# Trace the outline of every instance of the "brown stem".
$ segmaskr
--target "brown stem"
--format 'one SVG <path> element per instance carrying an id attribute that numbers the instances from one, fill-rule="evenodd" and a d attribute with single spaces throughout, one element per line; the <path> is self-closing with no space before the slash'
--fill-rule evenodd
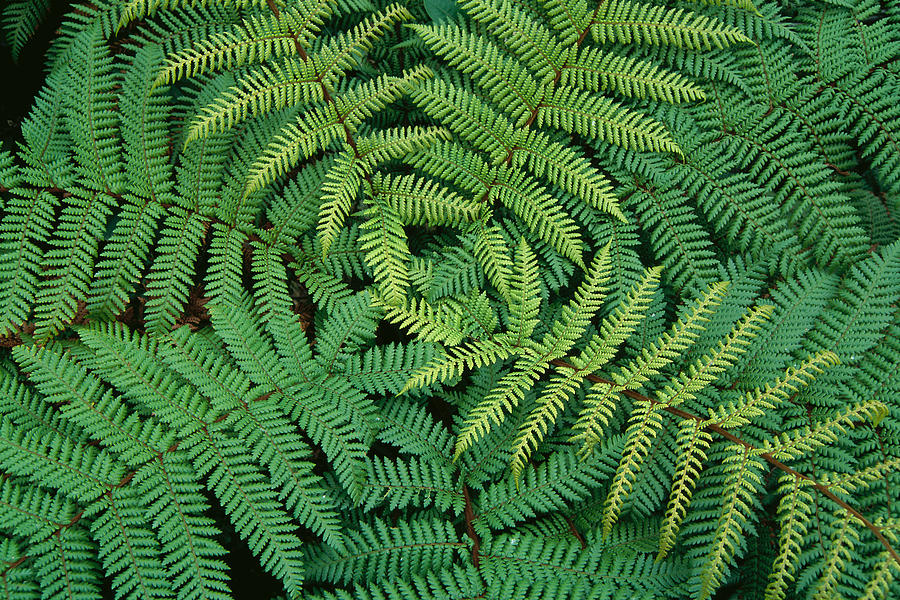
<path id="1" fill-rule="evenodd" d="M 577 528 L 573 520 L 567 515 L 563 515 L 563 517 L 566 521 L 572 534 L 579 542 L 581 546 L 582 550 L 587 548 L 586 540 Z"/>
<path id="2" fill-rule="evenodd" d="M 760 453 L 761 457 L 776 468 L 795 477 L 809 482 L 811 486 L 852 515 L 871 531 L 876 538 L 885 548 L 893 559 L 900 565 L 900 556 L 878 527 L 870 521 L 858 511 L 839 498 L 824 485 L 784 464 L 768 453 Z M 732 442 L 753 450 L 759 450 L 753 444 L 733 434 L 715 423 L 704 426 L 705 430 L 716 434 Z M 701 422 L 708 421 L 705 418 L 671 406 L 663 406 L 665 411 L 682 419 L 689 419 Z M 635 400 L 655 404 L 660 402 L 631 390 L 623 389 L 621 393 Z M 586 378 L 593 383 L 601 383 L 615 387 L 615 382 L 593 375 L 587 375 Z M 551 360 L 551 365 L 577 370 L 576 366 L 561 359 Z"/>
<path id="3" fill-rule="evenodd" d="M 473 542 L 472 551 L 472 561 L 474 566 L 478 569 L 480 561 L 480 540 L 474 529 L 473 522 L 475 516 L 470 497 L 469 488 L 463 485 L 463 493 L 465 504 L 464 512 L 466 532 Z"/>

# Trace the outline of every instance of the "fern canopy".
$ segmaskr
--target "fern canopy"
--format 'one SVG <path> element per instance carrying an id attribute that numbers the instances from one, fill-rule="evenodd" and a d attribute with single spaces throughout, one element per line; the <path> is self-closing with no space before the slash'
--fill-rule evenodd
<path id="1" fill-rule="evenodd" d="M 900 14 L 894 3 L 702 1 L 316 0 L 81 0 L 3 3 L 0 25 L 13 58 L 43 60 L 44 82 L 14 140 L 0 147 L 0 596 L 21 599 L 511 599 L 891 599 L 900 597 Z M 36 48 L 42 21 L 60 23 L 47 51 Z"/>

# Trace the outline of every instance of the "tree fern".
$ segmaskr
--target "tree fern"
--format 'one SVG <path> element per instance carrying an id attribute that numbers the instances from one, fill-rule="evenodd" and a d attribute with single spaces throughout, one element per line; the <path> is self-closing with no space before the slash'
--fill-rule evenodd
<path id="1" fill-rule="evenodd" d="M 29 41 L 48 2 L 6 2 L 0 21 L 13 55 L 43 57 L 45 81 L 16 139 L 0 148 L 0 590 L 10 598 L 536 598 L 892 598 L 900 595 L 898 310 L 898 12 L 890 3 L 644 2 L 302 0 L 72 2 L 46 54 Z"/>

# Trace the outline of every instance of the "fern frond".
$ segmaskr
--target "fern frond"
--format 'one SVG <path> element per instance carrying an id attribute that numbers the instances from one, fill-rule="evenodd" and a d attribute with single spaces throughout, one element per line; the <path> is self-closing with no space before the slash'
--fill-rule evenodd
<path id="1" fill-rule="evenodd" d="M 131 599 L 154 598 L 173 598 L 172 590 L 167 582 L 161 560 L 159 543 L 151 531 L 145 528 L 146 518 L 140 495 L 134 487 L 129 486 L 111 490 L 96 506 L 99 512 L 92 523 L 92 533 L 100 543 L 98 554 L 108 575 L 117 575 L 113 578 L 115 592 L 118 597 Z"/>
<path id="2" fill-rule="evenodd" d="M 406 344 L 393 344 L 375 346 L 361 353 L 357 352 L 349 355 L 341 375 L 353 386 L 369 393 L 386 394 L 398 394 L 415 371 L 438 358 L 441 352 L 436 344 L 425 342 L 413 342 Z"/>
<path id="3" fill-rule="evenodd" d="M 678 448 L 678 456 L 664 521 L 660 527 L 658 557 L 665 557 L 674 546 L 680 526 L 685 516 L 704 463 L 707 458 L 707 453 L 713 438 L 698 420 L 685 420 L 680 424 L 677 442 Z"/>
<path id="4" fill-rule="evenodd" d="M 847 435 L 848 427 L 853 427 L 860 419 L 868 418 L 876 427 L 888 413 L 888 408 L 882 403 L 874 400 L 850 406 L 845 410 L 825 421 L 819 421 L 812 427 L 806 426 L 798 430 L 788 432 L 775 436 L 775 440 L 767 440 L 758 452 L 765 452 L 782 461 L 793 459 L 812 452 L 828 443 L 837 441 L 839 434 Z"/>
<path id="5" fill-rule="evenodd" d="M 406 225 L 451 226 L 456 227 L 475 220 L 481 209 L 478 204 L 457 194 L 451 190 L 434 182 L 414 176 L 392 176 L 375 173 L 371 181 L 372 195 L 387 204 L 396 211 Z"/>
<path id="6" fill-rule="evenodd" d="M 523 466 L 522 476 L 513 481 L 507 480 L 491 485 L 479 497 L 480 502 L 478 514 L 472 524 L 481 535 L 487 534 L 490 530 L 510 527 L 539 515 L 565 509 L 589 497 L 592 491 L 601 486 L 613 472 L 615 457 L 621 450 L 621 438 L 617 437 L 609 440 L 602 450 L 590 461 L 581 461 L 574 452 L 564 450 L 555 452 L 545 461 L 535 467 Z"/>
<path id="7" fill-rule="evenodd" d="M 572 441 L 580 441 L 582 445 L 582 453 L 587 455 L 603 434 L 604 426 L 601 422 L 608 422 L 617 395 L 621 390 L 638 388 L 688 347 L 695 340 L 707 317 L 720 302 L 728 283 L 720 282 L 710 286 L 691 307 L 689 311 L 673 325 L 671 329 L 641 351 L 641 355 L 613 375 L 614 385 L 597 384 L 598 390 L 590 392 L 585 400 L 586 407 L 582 410 L 573 428 L 579 432 L 572 437 Z M 636 291 L 635 298 L 641 297 Z"/>
<path id="8" fill-rule="evenodd" d="M 363 231 L 359 238 L 360 248 L 366 252 L 366 259 L 374 274 L 375 282 L 379 289 L 380 298 L 387 304 L 391 305 L 401 302 L 406 297 L 409 284 L 409 260 L 411 256 L 407 243 L 407 239 L 400 216 L 390 205 L 377 201 L 361 214 L 367 220 L 360 226 Z"/>
<path id="9" fill-rule="evenodd" d="M 106 222 L 113 208 L 114 199 L 101 192 L 78 189 L 63 210 L 51 248 L 45 254 L 42 262 L 51 278 L 45 281 L 38 292 L 36 302 L 35 315 L 38 325 L 35 334 L 39 340 L 48 340 L 64 328 L 76 315 L 79 301 L 86 301 L 89 296 L 89 287 L 101 237 L 106 227 Z"/>
<path id="10" fill-rule="evenodd" d="M 302 159 L 308 159 L 317 151 L 327 149 L 330 143 L 343 135 L 344 131 L 336 115 L 326 109 L 313 110 L 299 118 L 295 123 L 289 123 L 269 143 L 261 155 L 256 158 L 246 179 L 243 194 L 246 197 L 258 191 L 292 168 Z"/>
<path id="11" fill-rule="evenodd" d="M 626 221 L 622 212 L 607 180 L 592 167 L 586 159 L 571 148 L 553 141 L 547 136 L 538 131 L 519 136 L 517 150 L 512 155 L 511 164 L 515 167 L 525 167 L 539 177 L 546 176 L 564 190 L 585 201 L 588 205 L 608 213 L 621 220 Z"/>
<path id="12" fill-rule="evenodd" d="M 514 349 L 503 343 L 490 339 L 486 339 L 469 343 L 449 349 L 446 356 L 418 369 L 406 383 L 401 393 L 413 388 L 426 386 L 439 381 L 443 382 L 452 380 L 461 375 L 463 371 L 473 369 L 502 360 L 514 355 Z"/>
<path id="13" fill-rule="evenodd" d="M 510 277 L 509 304 L 509 330 L 512 335 L 511 342 L 514 347 L 521 346 L 531 335 L 538 323 L 537 317 L 540 303 L 538 274 L 536 257 L 524 238 L 521 238 L 516 249 Z"/>
<path id="14" fill-rule="evenodd" d="M 193 0 L 126 0 L 120 8 L 119 20 L 117 28 L 121 28 L 131 21 L 143 18 L 162 10 L 171 10 L 180 7 L 185 4 L 193 3 Z M 262 6 L 266 4 L 266 0 L 225 0 L 226 4 L 237 8 L 241 8 L 255 6 Z M 207 0 L 201 0 L 204 4 Z"/>
<path id="15" fill-rule="evenodd" d="M 372 482 L 364 485 L 363 501 L 364 511 L 380 505 L 388 506 L 390 510 L 401 509 L 411 506 L 427 508 L 432 505 L 443 512 L 449 510 L 455 514 L 461 514 L 465 508 L 463 494 L 457 490 L 452 481 L 453 477 L 452 471 L 445 465 L 423 460 L 417 457 L 411 457 L 407 460 L 374 459 L 366 462 L 367 481 Z"/>
<path id="16" fill-rule="evenodd" d="M 834 595 L 846 563 L 850 560 L 854 546 L 859 542 L 859 534 L 855 525 L 856 518 L 849 512 L 845 512 L 842 516 L 838 517 L 836 526 L 827 549 L 822 573 L 814 589 L 812 599 L 817 600 L 825 600 Z"/>
<path id="17" fill-rule="evenodd" d="M 531 181 L 524 173 L 508 169 L 501 169 L 498 178 L 489 190 L 487 199 L 491 201 L 499 201 L 518 216 L 523 223 L 527 223 L 530 231 L 536 235 L 578 266 L 583 268 L 582 250 L 583 246 L 579 229 L 576 224 L 566 212 L 562 210 L 557 201 L 543 190 L 536 182 Z"/>
<path id="18" fill-rule="evenodd" d="M 765 591 L 767 600 L 783 600 L 786 596 L 786 588 L 793 579 L 803 540 L 814 504 L 813 498 L 805 488 L 802 478 L 784 474 L 780 479 L 779 491 L 782 495 L 778 507 L 778 512 L 780 528 L 778 545 L 779 551 L 769 575 L 769 581 Z"/>
<path id="19" fill-rule="evenodd" d="M 349 31 L 332 36 L 321 48 L 317 48 L 311 58 L 318 77 L 324 86 L 329 89 L 333 88 L 336 80 L 348 70 L 355 67 L 372 48 L 374 41 L 385 34 L 398 23 L 412 19 L 412 15 L 406 7 L 399 3 L 393 3 L 380 10 L 369 15 Z"/>
<path id="20" fill-rule="evenodd" d="M 67 123 L 72 135 L 78 171 L 87 187 L 110 194 L 121 194 L 124 190 L 125 180 L 119 140 L 119 123 L 116 117 L 114 89 L 120 82 L 114 69 L 112 57 L 99 28 L 95 27 L 78 36 L 74 41 L 68 75 L 71 79 L 66 100 L 69 108 Z"/>
<path id="21" fill-rule="evenodd" d="M 499 380 L 496 385 L 468 414 L 458 436 L 454 452 L 454 459 L 458 459 L 460 455 L 491 430 L 493 425 L 500 425 L 505 418 L 523 399 L 526 391 L 530 389 L 547 368 L 547 362 L 525 358 L 518 360 L 512 371 Z"/>
<path id="22" fill-rule="evenodd" d="M 603 366 L 612 356 L 612 352 L 597 351 L 596 345 L 589 342 L 588 346 L 575 361 L 576 369 L 556 377 L 539 397 L 537 404 L 521 427 L 519 433 L 513 443 L 512 472 L 516 481 L 531 453 L 535 450 L 554 422 L 572 393 L 580 387 L 585 377 Z M 583 334 L 592 318 L 599 309 L 605 296 L 605 291 L 610 275 L 609 246 L 607 245 L 595 257 L 583 283 L 579 287 L 569 305 L 563 307 L 561 316 L 549 327 L 548 337 L 553 338 L 554 354 L 566 353 Z M 541 346 L 551 346 L 550 340 L 545 340 Z"/>
<path id="23" fill-rule="evenodd" d="M 775 382 L 749 392 L 736 402 L 729 402 L 709 411 L 710 418 L 703 425 L 715 424 L 727 428 L 735 428 L 747 424 L 754 418 L 764 414 L 764 409 L 770 409 L 803 386 L 807 386 L 821 373 L 827 368 L 838 364 L 838 358 L 833 352 L 821 352 L 810 356 L 798 366 L 791 366 Z"/>
<path id="24" fill-rule="evenodd" d="M 27 43 L 33 36 L 41 21 L 45 18 L 50 7 L 50 0 L 19 0 L 10 2 L 3 8 L 2 23 L 4 34 L 14 59 L 18 60 L 23 49 Z"/>
<path id="25" fill-rule="evenodd" d="M 394 527 L 376 518 L 371 525 L 365 522 L 360 524 L 360 529 L 349 534 L 346 549 L 341 552 L 328 549 L 323 552 L 310 553 L 307 560 L 310 565 L 308 576 L 325 581 L 336 582 L 370 582 L 401 578 L 407 579 L 412 575 L 448 567 L 455 554 L 466 546 L 458 538 L 451 525 L 447 521 L 431 518 L 401 521 Z M 399 560 L 400 555 L 409 560 Z"/>
<path id="26" fill-rule="evenodd" d="M 40 246 L 49 238 L 54 220 L 54 212 L 60 200 L 49 192 L 36 190 L 22 195 L 14 194 L 5 202 L 3 219 L 0 223 L 0 234 L 4 234 L 0 243 L 0 321 L 0 332 L 7 334 L 13 331 L 16 326 L 27 321 L 31 315 L 39 284 L 38 271 L 44 251 Z"/>
<path id="27" fill-rule="evenodd" d="M 459 4 L 472 19 L 482 24 L 485 28 L 514 52 L 519 60 L 524 61 L 533 72 L 535 80 L 541 82 L 552 80 L 556 72 L 562 67 L 569 55 L 569 46 L 563 43 L 538 19 L 528 11 L 507 0 L 492 2 L 484 0 L 462 0 Z"/>
<path id="28" fill-rule="evenodd" d="M 673 9 L 660 6 L 651 6 L 633 3 L 629 0 L 613 0 L 602 5 L 591 20 L 591 35 L 598 44 L 613 41 L 624 44 L 634 43 L 652 45 L 673 45 L 689 49 L 699 49 L 724 48 L 731 44 L 752 42 L 741 30 L 724 24 L 708 17 L 687 13 L 682 9 Z"/>
<path id="29" fill-rule="evenodd" d="M 677 72 L 664 69 L 655 64 L 628 56 L 621 56 L 590 47 L 586 47 L 580 50 L 576 59 L 562 68 L 559 82 L 562 86 L 594 92 L 605 91 L 612 92 L 628 98 L 648 99 L 676 103 L 680 103 L 705 99 L 705 93 L 702 88 Z"/>
<path id="30" fill-rule="evenodd" d="M 447 58 L 448 64 L 469 75 L 490 97 L 494 105 L 511 118 L 516 127 L 522 127 L 541 101 L 543 95 L 538 85 L 524 66 L 514 59 L 508 57 L 487 38 L 471 34 L 458 26 L 442 24 L 430 26 L 409 25 L 434 52 Z"/>
<path id="31" fill-rule="evenodd" d="M 682 150 L 661 124 L 604 97 L 580 90 L 559 86 L 553 95 L 545 100 L 537 112 L 535 122 L 538 126 L 547 125 L 569 132 L 615 144 L 629 149 L 646 150 L 657 152 L 672 152 L 678 155 L 683 155 Z"/>
<path id="32" fill-rule="evenodd" d="M 508 304 L 511 300 L 510 292 L 513 264 L 511 257 L 507 252 L 507 243 L 498 227 L 480 224 L 477 231 L 474 253 L 486 276 Z"/>
<path id="33" fill-rule="evenodd" d="M 701 390 L 709 385 L 726 367 L 735 362 L 754 336 L 760 322 L 773 312 L 769 304 L 750 310 L 739 322 L 714 352 L 705 355 L 689 366 L 668 384 L 657 392 L 658 402 L 639 402 L 630 416 L 626 431 L 626 442 L 622 457 L 613 479 L 605 505 L 603 520 L 604 533 L 608 534 L 618 517 L 625 499 L 633 487 L 633 483 L 662 425 L 662 410 L 668 406 L 676 406 L 695 397 Z"/>
<path id="34" fill-rule="evenodd" d="M 164 68 L 157 74 L 155 85 L 174 83 L 182 78 L 199 76 L 208 71 L 232 70 L 249 63 L 260 62 L 296 54 L 298 46 L 309 52 L 311 39 L 335 9 L 331 4 L 322 0 L 308 0 L 293 6 L 285 6 L 276 14 L 271 11 L 244 19 L 241 24 L 200 39 L 189 48 L 184 49 L 168 57 Z"/>
<path id="35" fill-rule="evenodd" d="M 288 59 L 273 65 L 262 65 L 244 75 L 230 88 L 222 92 L 211 102 L 203 106 L 193 118 L 185 140 L 185 145 L 231 128 L 250 118 L 289 107 L 300 106 L 323 100 L 322 88 L 308 64 L 294 59 Z"/>
<path id="36" fill-rule="evenodd" d="M 722 495 L 723 499 L 718 511 L 712 543 L 705 556 L 698 575 L 699 582 L 698 597 L 704 599 L 709 598 L 720 582 L 731 559 L 738 550 L 743 530 L 751 516 L 754 496 L 762 485 L 762 479 L 760 475 L 762 468 L 761 460 L 752 457 L 746 447 L 734 445 L 724 460 L 723 467 L 724 487 Z"/>

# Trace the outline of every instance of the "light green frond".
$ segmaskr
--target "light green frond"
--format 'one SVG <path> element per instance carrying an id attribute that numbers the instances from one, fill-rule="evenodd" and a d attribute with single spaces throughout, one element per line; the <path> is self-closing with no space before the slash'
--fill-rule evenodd
<path id="1" fill-rule="evenodd" d="M 778 554 L 775 559 L 765 592 L 765 600 L 785 600 L 789 583 L 795 579 L 795 573 L 811 513 L 815 505 L 814 500 L 801 478 L 787 474 L 780 477 L 779 492 L 781 496 L 778 507 L 778 517 L 780 528 L 778 544 Z"/>
<path id="2" fill-rule="evenodd" d="M 182 78 L 202 75 L 208 71 L 233 70 L 245 65 L 298 54 L 298 47 L 309 52 L 311 39 L 334 10 L 334 4 L 326 0 L 307 0 L 283 8 L 277 13 L 267 10 L 260 15 L 251 15 L 239 25 L 200 39 L 189 47 L 179 51 L 168 57 L 164 68 L 157 74 L 155 84 L 173 83 Z"/>
<path id="3" fill-rule="evenodd" d="M 610 246 L 608 244 L 598 251 L 587 270 L 584 279 L 576 290 L 570 302 L 562 308 L 561 314 L 548 328 L 548 333 L 541 342 L 542 347 L 552 348 L 553 357 L 570 352 L 573 346 L 584 334 L 591 321 L 600 310 L 606 297 L 612 273 L 612 268 L 609 252 Z M 576 360 L 576 365 L 588 373 L 599 368 L 595 357 L 588 358 L 586 351 Z"/>
<path id="4" fill-rule="evenodd" d="M 538 177 L 547 177 L 551 182 L 584 201 L 591 206 L 608 213 L 621 220 L 626 222 L 610 185 L 606 178 L 591 165 L 587 159 L 572 148 L 550 140 L 547 136 L 539 132 L 531 132 L 517 136 L 517 149 L 512 155 L 511 164 L 516 167 L 525 167 Z"/>
<path id="5" fill-rule="evenodd" d="M 165 64 L 156 76 L 155 85 L 172 84 L 183 78 L 196 77 L 210 71 L 229 70 L 251 63 L 293 55 L 296 50 L 288 24 L 271 13 L 255 17 L 251 17 L 232 29 L 215 33 L 208 38 L 202 39 L 192 46 L 167 57 Z"/>
<path id="6" fill-rule="evenodd" d="M 375 133 L 357 138 L 357 152 L 369 170 L 374 170 L 376 166 L 389 161 L 400 159 L 408 155 L 422 150 L 439 140 L 449 137 L 445 129 L 438 127 L 399 127 L 390 129 L 381 129 Z"/>
<path id="7" fill-rule="evenodd" d="M 512 336 L 511 342 L 512 346 L 521 346 L 531 335 L 538 322 L 537 318 L 540 302 L 538 272 L 536 256 L 523 237 L 517 246 L 510 276 L 509 301 L 509 324 L 508 329 Z"/>
<path id="8" fill-rule="evenodd" d="M 488 192 L 488 200 L 494 202 L 498 201 L 511 210 L 526 224 L 532 232 L 578 266 L 584 268 L 582 253 L 583 246 L 579 229 L 574 220 L 563 210 L 558 201 L 549 194 L 539 185 L 521 172 L 509 169 L 501 169 L 498 178 Z"/>
<path id="9" fill-rule="evenodd" d="M 397 77 L 384 74 L 359 85 L 345 93 L 336 96 L 334 100 L 339 119 L 343 123 L 353 131 L 357 129 L 361 123 L 404 95 L 409 93 L 418 83 L 434 76 L 433 72 L 426 66 L 422 65 L 406 71 Z"/>
<path id="10" fill-rule="evenodd" d="M 535 80 L 539 82 L 549 82 L 569 57 L 570 48 L 565 45 L 539 20 L 518 5 L 508 0 L 491 1 L 487 0 L 463 0 L 458 2 L 471 18 L 484 26 L 486 30 L 509 46 L 519 60 L 525 62 L 534 74 Z"/>
<path id="11" fill-rule="evenodd" d="M 406 329 L 421 341 L 437 342 L 453 346 L 460 344 L 468 335 L 462 323 L 463 319 L 460 312 L 454 305 L 447 303 L 432 304 L 426 301 L 408 297 L 395 304 L 390 303 L 376 295 L 373 298 L 373 304 L 385 310 L 385 319 Z"/>
<path id="12" fill-rule="evenodd" d="M 672 152 L 680 156 L 684 153 L 662 124 L 605 97 L 571 88 L 560 86 L 555 91 L 553 95 L 545 100 L 538 111 L 535 123 L 539 126 L 547 125 L 572 133 L 618 145 L 624 148 L 657 152 Z"/>
<path id="13" fill-rule="evenodd" d="M 870 573 L 869 578 L 860 600 L 887 600 L 890 593 L 890 588 L 896 579 L 897 564 L 895 559 L 887 551 L 879 553 L 877 559 L 878 561 L 874 570 Z M 896 536 L 894 536 L 893 542 L 896 542 Z"/>
<path id="14" fill-rule="evenodd" d="M 477 148 L 489 154 L 493 162 L 498 162 L 504 158 L 513 146 L 515 131 L 511 122 L 501 113 L 493 109 L 471 92 L 447 82 L 440 78 L 435 78 L 420 85 L 410 95 L 411 99 L 425 111 L 428 115 L 442 123 L 462 138 L 469 141 Z"/>
<path id="15" fill-rule="evenodd" d="M 393 176 L 376 173 L 371 180 L 372 195 L 395 210 L 405 225 L 449 226 L 456 227 L 466 223 L 475 221 L 481 209 L 480 205 L 433 181 L 410 175 Z"/>
<path id="16" fill-rule="evenodd" d="M 577 370 L 566 369 L 558 370 L 539 398 L 537 403 L 521 426 L 512 446 L 512 457 L 510 468 L 514 479 L 518 482 L 528 462 L 529 458 L 554 425 L 558 417 L 565 409 L 565 405 L 583 382 L 583 374 Z"/>
<path id="17" fill-rule="evenodd" d="M 255 159 L 246 178 L 243 195 L 248 196 L 274 181 L 278 177 L 293 168 L 302 159 L 307 159 L 317 151 L 326 149 L 333 141 L 344 135 L 343 127 L 337 122 L 337 116 L 326 110 L 319 111 L 314 110 L 298 119 L 295 123 L 289 123 L 271 140 L 261 155 Z"/>
<path id="18" fill-rule="evenodd" d="M 416 371 L 407 382 L 401 393 L 409 389 L 430 385 L 435 382 L 450 381 L 461 375 L 464 371 L 477 368 L 503 360 L 513 355 L 514 351 L 506 345 L 493 340 L 489 339 L 469 343 L 459 347 L 449 348 L 446 356 L 433 361 L 428 365 Z"/>
<path id="19" fill-rule="evenodd" d="M 588 47 L 581 50 L 576 60 L 562 69 L 559 84 L 563 86 L 595 92 L 604 91 L 615 93 L 630 98 L 649 99 L 674 103 L 679 103 L 705 99 L 705 94 L 702 88 L 677 72 L 664 69 L 655 64 L 629 56 L 623 56 L 606 52 L 594 47 Z"/>
<path id="20" fill-rule="evenodd" d="M 647 401 L 638 401 L 629 419 L 626 430 L 626 441 L 622 456 L 612 481 L 605 501 L 602 522 L 604 535 L 609 535 L 620 514 L 624 501 L 633 489 L 634 482 L 644 460 L 650 452 L 652 444 L 662 427 L 662 406 Z"/>
<path id="21" fill-rule="evenodd" d="M 318 240 L 322 249 L 322 254 L 326 255 L 343 226 L 350 211 L 359 194 L 363 179 L 366 174 L 364 166 L 360 161 L 357 154 L 351 149 L 347 149 L 338 155 L 321 186 L 321 202 L 319 210 L 319 221 L 317 225 Z"/>
<path id="22" fill-rule="evenodd" d="M 572 439 L 582 441 L 582 453 L 588 453 L 601 437 L 603 429 L 608 421 L 618 392 L 623 390 L 640 388 L 652 376 L 656 374 L 693 343 L 707 318 L 719 303 L 727 287 L 727 283 L 720 282 L 711 285 L 690 308 L 688 312 L 673 325 L 669 332 L 665 333 L 654 342 L 649 344 L 641 350 L 641 355 L 613 374 L 614 385 L 598 384 L 596 393 L 593 389 L 586 399 L 586 406 L 575 425 L 575 429 L 582 431 Z M 645 303 L 650 299 L 644 296 Z"/>
<path id="23" fill-rule="evenodd" d="M 209 103 L 201 107 L 199 112 L 193 117 L 185 139 L 185 145 L 215 133 L 229 129 L 250 118 L 290 107 L 303 106 L 323 99 L 322 88 L 306 63 L 292 58 L 270 65 L 261 65 L 242 75 L 235 85 L 224 91 Z"/>
<path id="24" fill-rule="evenodd" d="M 120 19 L 117 28 L 122 28 L 129 22 L 146 17 L 158 11 L 169 9 L 174 9 L 197 2 L 204 4 L 210 0 L 126 0 L 120 8 Z M 267 0 L 224 0 L 224 4 L 238 8 L 257 6 L 265 6 Z"/>
<path id="25" fill-rule="evenodd" d="M 723 464 L 725 481 L 712 544 L 709 548 L 698 574 L 699 583 L 698 598 L 707 600 L 717 588 L 740 545 L 741 536 L 754 507 L 754 497 L 762 486 L 762 461 L 751 456 L 748 448 L 738 445 L 733 445 Z"/>
<path id="26" fill-rule="evenodd" d="M 664 520 L 660 527 L 658 560 L 664 558 L 674 546 L 682 522 L 687 512 L 693 492 L 707 457 L 707 453 L 713 438 L 698 420 L 689 419 L 681 422 L 677 439 L 678 455 Z"/>
<path id="27" fill-rule="evenodd" d="M 447 59 L 448 64 L 471 76 L 478 86 L 491 97 L 493 104 L 511 118 L 517 127 L 523 126 L 542 99 L 543 94 L 525 67 L 507 55 L 487 38 L 471 34 L 454 25 L 439 25 L 425 26 L 411 25 L 413 29 L 433 51 Z"/>
<path id="28" fill-rule="evenodd" d="M 720 304 L 728 286 L 728 282 L 718 282 L 710 285 L 689 307 L 685 314 L 674 323 L 670 329 L 656 340 L 643 348 L 639 357 L 629 363 L 613 376 L 617 383 L 627 389 L 637 389 L 663 368 L 674 360 L 693 343 L 715 309 Z"/>
<path id="29" fill-rule="evenodd" d="M 319 79 L 326 88 L 331 89 L 336 81 L 347 71 L 357 66 L 379 37 L 383 36 L 398 23 L 412 19 L 412 15 L 406 7 L 399 3 L 387 5 L 383 10 L 372 13 L 365 18 L 355 27 L 349 31 L 335 35 L 319 48 L 310 57 Z"/>
<path id="30" fill-rule="evenodd" d="M 572 1 L 562 0 L 542 0 L 542 4 L 546 11 L 551 25 L 560 37 L 560 43 L 567 45 L 571 45 L 576 42 L 581 34 L 590 27 L 592 14 L 590 4 L 583 0 Z"/>
<path id="31" fill-rule="evenodd" d="M 855 546 L 860 542 L 858 529 L 858 522 L 853 514 L 848 511 L 844 511 L 837 519 L 837 523 L 833 530 L 834 532 L 827 547 L 823 570 L 813 591 L 813 600 L 829 600 L 835 597 L 836 589 L 850 559 Z"/>
<path id="32" fill-rule="evenodd" d="M 633 333 L 649 307 L 652 296 L 659 283 L 660 269 L 656 267 L 646 271 L 640 282 L 634 284 L 622 304 L 616 307 L 611 315 L 607 316 L 600 325 L 599 332 L 588 341 L 580 355 L 575 359 L 574 364 L 587 375 L 608 363 L 628 337 Z M 603 431 L 610 421 L 619 389 L 617 386 L 603 383 L 593 385 L 585 399 L 585 406 L 573 428 L 580 433 L 576 433 L 570 441 L 581 441 L 584 449 L 591 447 L 603 437 Z"/>
<path id="33" fill-rule="evenodd" d="M 366 254 L 366 261 L 372 269 L 381 299 L 390 305 L 402 302 L 405 297 L 409 284 L 409 260 L 411 256 L 407 242 L 407 238 L 400 215 L 390 205 L 377 201 L 361 214 L 366 220 L 360 227 L 363 232 L 359 238 L 360 247 Z"/>
<path id="34" fill-rule="evenodd" d="M 670 45 L 697 50 L 701 49 L 722 48 L 735 43 L 753 43 L 740 29 L 726 25 L 710 17 L 688 13 L 683 10 L 634 3 L 629 0 L 612 0 L 603 4 L 592 20 L 591 33 L 595 41 L 599 43 L 614 41 L 624 44 L 634 43 L 650 45 Z"/>
<path id="35" fill-rule="evenodd" d="M 801 387 L 809 385 L 825 369 L 838 363 L 837 356 L 830 352 L 821 352 L 808 358 L 797 367 L 789 367 L 781 377 L 773 383 L 747 393 L 738 402 L 729 402 L 709 412 L 710 418 L 704 424 L 715 424 L 727 428 L 735 428 L 746 424 L 785 399 Z"/>
<path id="36" fill-rule="evenodd" d="M 888 413 L 888 408 L 881 402 L 874 400 L 869 400 L 849 407 L 845 410 L 827 420 L 816 422 L 813 427 L 805 426 L 800 429 L 788 432 L 775 436 L 774 440 L 766 440 L 759 452 L 765 452 L 782 461 L 786 461 L 810 454 L 817 449 L 829 443 L 836 442 L 840 434 L 847 435 L 849 429 L 861 420 L 868 418 L 875 427 Z"/>
<path id="37" fill-rule="evenodd" d="M 491 391 L 466 415 L 465 424 L 458 435 L 453 458 L 458 459 L 460 455 L 490 431 L 493 425 L 500 425 L 508 413 L 521 402 L 525 393 L 547 369 L 546 363 L 533 361 L 529 359 L 521 359 L 510 373 L 501 378 Z"/>
<path id="38" fill-rule="evenodd" d="M 769 319 L 774 310 L 774 306 L 765 304 L 751 308 L 732 329 L 723 341 L 718 342 L 717 348 L 698 359 L 662 388 L 656 392 L 659 403 L 669 406 L 675 406 L 694 399 L 699 392 L 704 389 L 728 367 L 734 364 L 747 348 L 764 322 Z"/>
<path id="39" fill-rule="evenodd" d="M 510 291 L 513 263 L 507 250 L 508 248 L 506 240 L 498 227 L 480 224 L 477 228 L 477 234 L 474 252 L 477 259 L 487 277 L 507 303 L 511 303 Z"/>
<path id="40" fill-rule="evenodd" d="M 882 480 L 890 473 L 900 468 L 900 458 L 892 458 L 873 466 L 848 473 L 835 473 L 825 472 L 819 478 L 821 484 L 842 494 L 850 494 L 868 487 L 877 481 Z"/>

